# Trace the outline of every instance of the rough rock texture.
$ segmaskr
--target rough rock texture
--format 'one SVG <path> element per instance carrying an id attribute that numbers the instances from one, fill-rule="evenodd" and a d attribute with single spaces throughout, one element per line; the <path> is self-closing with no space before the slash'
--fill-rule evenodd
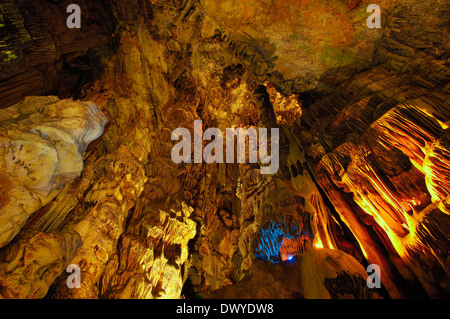
<path id="1" fill-rule="evenodd" d="M 72 263 L 80 266 L 83 273 L 83 282 L 81 288 L 64 291 L 67 287 L 63 279 L 61 292 L 56 297 L 63 298 L 96 298 L 99 294 L 97 283 L 110 258 L 116 251 L 119 238 L 124 231 L 125 223 L 128 213 L 138 196 L 145 182 L 145 175 L 141 164 L 124 148 L 119 148 L 116 152 L 99 159 L 96 164 L 103 176 L 90 188 L 81 204 L 85 209 L 81 215 L 68 217 L 66 229 L 75 231 L 80 234 L 83 245 L 76 253 Z"/>
<path id="2" fill-rule="evenodd" d="M 207 296 L 225 286 L 241 288 L 241 296 L 277 297 L 369 298 L 374 296 L 363 287 L 364 267 L 372 263 L 380 265 L 382 273 L 383 297 L 441 297 L 449 294 L 449 173 L 449 82 L 448 4 L 443 2 L 382 1 L 382 29 L 368 29 L 365 23 L 369 1 L 290 1 L 140 0 L 80 2 L 86 23 L 79 31 L 64 28 L 66 1 L 14 1 L 3 3 L 0 39 L 27 39 L 27 33 L 41 22 L 35 32 L 50 39 L 51 57 L 39 41 L 10 40 L 5 48 L 18 56 L 1 62 L 0 103 L 6 107 L 30 94 L 55 94 L 94 102 L 108 119 L 103 135 L 85 151 L 83 173 L 68 184 L 68 178 L 29 211 L 30 217 L 22 229 L 50 233 L 78 233 L 84 245 L 72 255 L 82 272 L 82 288 L 73 290 L 65 285 L 67 274 L 62 271 L 49 289 L 48 298 L 170 298 Z M 280 169 L 275 175 L 261 175 L 260 164 L 174 163 L 171 159 L 171 131 L 182 126 L 192 132 L 195 119 L 201 119 L 203 128 L 280 128 Z M 23 180 L 10 178 L 5 169 L 0 170 L 0 210 L 6 206 L 9 189 Z M 259 278 L 269 272 L 265 288 L 260 294 L 255 288 Z M 315 283 L 315 290 L 307 291 L 302 280 Z M 49 8 L 63 18 L 48 19 Z M 290 275 L 298 280 L 282 285 Z M 284 260 L 294 257 L 296 268 Z M 41 155 L 48 157 L 56 151 L 50 149 Z M 29 4 L 34 16 L 22 8 Z M 68 169 L 81 161 L 64 164 Z M 43 136 L 26 132 L 36 140 Z M 24 181 L 27 190 L 34 181 Z M 36 62 L 39 55 L 49 59 Z M 58 31 L 48 38 L 49 30 Z"/>
<path id="3" fill-rule="evenodd" d="M 397 8 L 397 16 L 387 20 L 386 29 L 389 36 L 382 42 L 377 57 L 384 63 L 360 74 L 336 89 L 329 97 L 305 105 L 297 133 L 314 165 L 318 180 L 344 221 L 351 229 L 370 262 L 380 264 L 386 275 L 385 285 L 390 288 L 402 278 L 411 282 L 415 275 L 430 296 L 436 297 L 448 295 L 449 273 L 448 255 L 450 244 L 448 236 L 449 224 L 447 193 L 443 189 L 448 181 L 445 166 L 448 149 L 446 142 L 449 117 L 448 90 L 449 70 L 444 61 L 448 58 L 448 44 L 444 37 L 449 31 L 439 32 L 443 22 L 438 15 L 433 19 L 430 13 L 446 9 L 438 4 L 429 6 L 421 5 L 409 7 L 404 3 Z M 419 12 L 429 24 L 424 28 L 418 29 L 417 25 L 409 22 Z"/>
<path id="4" fill-rule="evenodd" d="M 50 286 L 57 277 L 63 272 L 65 272 L 67 267 L 74 256 L 76 249 L 82 245 L 79 234 L 73 231 L 67 232 L 55 232 L 47 233 L 37 230 L 26 230 L 19 235 L 6 247 L 0 249 L 0 298 L 18 298 L 22 299 L 27 298 L 35 299 L 45 297 Z"/>
<path id="5" fill-rule="evenodd" d="M 322 248 L 311 247 L 301 255 L 292 260 L 274 264 L 258 261 L 254 262 L 251 269 L 251 274 L 236 284 L 216 290 L 205 296 L 206 298 L 221 299 L 337 299 L 366 299 L 379 298 L 379 295 L 369 289 L 366 284 L 367 273 L 360 263 L 351 256 L 341 251 Z"/>
<path id="6" fill-rule="evenodd" d="M 321 249 L 313 248 L 309 249 L 301 256 L 300 266 L 300 272 L 302 276 L 300 280 L 302 288 L 302 295 L 307 299 L 324 299 L 333 298 L 344 299 L 348 298 L 363 299 L 374 297 L 373 292 L 367 287 L 366 280 L 368 276 L 364 268 L 351 256 L 339 250 L 333 250 L 325 248 Z"/>
<path id="7" fill-rule="evenodd" d="M 168 212 L 160 210 L 158 212 L 141 202 L 138 202 L 125 234 L 121 238 L 119 254 L 109 261 L 107 268 L 102 278 L 102 289 L 101 296 L 109 298 L 178 298 L 181 294 L 185 278 L 181 274 L 186 271 L 185 263 L 188 258 L 188 241 L 195 236 L 196 223 L 189 218 L 193 209 L 184 203 L 174 203 L 172 208 Z"/>
<path id="8" fill-rule="evenodd" d="M 237 283 L 215 290 L 204 296 L 207 299 L 297 299 L 303 299 L 302 290 L 300 279 L 301 277 L 298 262 L 294 263 L 289 262 L 277 263 L 270 263 L 259 261 L 254 261 L 251 268 L 251 273 L 243 279 Z"/>
<path id="9" fill-rule="evenodd" d="M 10 242 L 26 221 L 30 215 L 53 199 L 62 188 L 81 174 L 83 167 L 83 156 L 88 144 L 101 135 L 107 120 L 94 103 L 65 100 L 60 101 L 57 97 L 31 97 L 15 105 L 0 111 L 0 171 L 2 192 L 0 196 L 0 248 Z"/>
<path id="10" fill-rule="evenodd" d="M 237 2 L 231 1 L 207 1 L 199 1 L 206 12 L 205 24 L 211 28 L 213 21 L 220 27 L 222 38 L 232 53 L 260 80 L 279 81 L 283 79 L 289 79 L 290 90 L 299 92 L 307 91 L 334 79 L 331 70 L 341 68 L 356 69 L 365 67 L 372 62 L 373 56 L 382 35 L 382 30 L 372 30 L 366 27 L 366 1 L 349 8 L 348 1 L 339 1 L 277 0 L 273 1 L 255 0 Z M 383 5 L 389 1 L 382 1 L 377 3 Z"/>

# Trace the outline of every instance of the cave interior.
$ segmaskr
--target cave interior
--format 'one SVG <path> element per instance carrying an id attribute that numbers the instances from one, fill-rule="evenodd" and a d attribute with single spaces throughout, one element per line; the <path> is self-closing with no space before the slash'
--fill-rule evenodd
<path id="1" fill-rule="evenodd" d="M 11 299 L 199 299 L 372 299 L 449 298 L 450 292 L 450 120 L 449 19 L 449 1 L 378 0 L 380 27 L 370 27 L 370 0 L 97 0 L 76 0 L 81 12 L 67 10 L 72 0 L 0 0 L 0 298 Z M 228 143 L 216 144 L 204 137 L 210 129 L 259 130 L 259 142 L 264 136 L 273 162 L 277 154 L 276 172 L 265 173 L 266 162 L 259 143 L 252 146 L 250 136 L 242 138 L 248 147 L 228 153 Z M 180 128 L 192 135 L 182 161 L 174 161 L 175 130 Z M 82 278 L 75 288 L 69 284 L 69 268 L 78 270 Z M 80 25 L 68 23 L 80 18 Z"/>

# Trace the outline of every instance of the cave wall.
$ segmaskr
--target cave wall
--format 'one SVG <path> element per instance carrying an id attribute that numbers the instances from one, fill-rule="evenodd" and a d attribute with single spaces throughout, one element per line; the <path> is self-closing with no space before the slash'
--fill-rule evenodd
<path id="1" fill-rule="evenodd" d="M 248 1 L 231 4 L 225 1 L 157 1 L 131 0 L 80 3 L 85 13 L 80 31 L 65 28 L 65 2 L 36 1 L 32 2 L 10 1 L 1 7 L 4 25 L 1 39 L 15 58 L 1 60 L 0 98 L 3 109 L 30 95 L 55 95 L 93 102 L 107 119 L 102 135 L 76 156 L 83 156 L 83 167 L 63 183 L 53 186 L 51 199 L 31 209 L 14 240 L 9 239 L 0 250 L 1 297 L 94 298 L 177 298 L 183 295 L 207 296 L 210 292 L 258 274 L 262 266 L 254 262 L 257 245 L 272 246 L 257 235 L 274 221 L 294 226 L 297 231 L 287 231 L 293 238 L 303 232 L 309 241 L 284 246 L 301 256 L 306 246 L 347 252 L 362 264 L 374 263 L 381 265 L 383 286 L 391 297 L 444 296 L 449 292 L 447 167 L 448 151 L 448 39 L 447 5 L 404 1 L 383 1 L 383 29 L 368 29 L 365 25 L 367 1 L 338 1 L 331 5 L 326 1 Z M 280 168 L 276 175 L 260 175 L 259 164 L 175 164 L 171 159 L 171 130 L 182 126 L 193 132 L 193 120 L 201 118 L 204 127 L 280 127 Z M 362 271 L 355 268 L 349 278 L 339 269 L 310 275 L 329 284 L 321 286 L 323 297 L 337 296 L 335 276 L 361 285 Z M 15 279 L 25 272 L 23 264 L 14 262 L 29 245 L 37 252 L 35 258 L 42 268 L 25 270 L 40 281 L 30 280 L 19 288 Z M 81 266 L 82 282 L 81 289 L 67 289 L 65 267 L 71 263 Z M 301 295 L 315 295 L 301 286 L 292 288 Z M 0 190 L 7 182 L 0 174 Z M 368 296 L 357 289 L 356 297 Z M 9 122 L 0 122 L 5 132 Z M 305 261 L 304 269 L 315 269 Z M 28 107 L 38 109 L 36 101 Z"/>
<path id="2" fill-rule="evenodd" d="M 395 18 L 389 16 L 386 23 L 387 35 L 378 49 L 376 58 L 380 61 L 379 65 L 361 73 L 340 86 L 328 97 L 306 104 L 296 130 L 314 167 L 319 182 L 341 217 L 352 230 L 370 262 L 382 264 L 382 259 L 390 260 L 392 264 L 382 267 L 391 278 L 400 277 L 410 281 L 416 276 L 428 294 L 434 297 L 445 296 L 448 292 L 448 231 L 449 223 L 446 186 L 447 182 L 446 164 L 448 125 L 448 87 L 449 73 L 444 61 L 447 57 L 445 35 L 433 37 L 444 24 L 446 20 L 423 18 L 429 22 L 426 27 L 419 27 L 411 22 L 412 17 L 439 9 L 431 5 L 411 7 L 402 4 L 397 8 L 398 12 Z M 401 276 L 397 276 L 389 271 L 393 264 Z M 385 250 L 385 256 L 376 256 Z"/>
<path id="3" fill-rule="evenodd" d="M 102 73 L 104 60 L 115 51 L 118 32 L 116 25 L 116 20 L 107 1 L 80 1 L 76 3 L 83 8 L 82 24 L 86 27 L 79 29 L 68 29 L 66 25 L 68 14 L 66 10 L 71 1 L 56 1 L 6 0 L 1 3 L 0 20 L 0 91 L 1 109 L 19 102 L 26 96 L 39 95 L 57 95 L 61 97 L 73 97 L 78 98 L 85 95 L 84 86 L 90 83 Z"/>

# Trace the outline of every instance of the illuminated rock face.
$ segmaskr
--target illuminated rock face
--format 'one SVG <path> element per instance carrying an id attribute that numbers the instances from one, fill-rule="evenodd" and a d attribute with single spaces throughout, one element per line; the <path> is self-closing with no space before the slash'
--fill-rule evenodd
<path id="1" fill-rule="evenodd" d="M 349 7 L 346 1 L 334 1 L 280 0 L 271 1 L 255 0 L 235 2 L 231 1 L 206 0 L 200 2 L 204 8 L 207 19 L 216 21 L 221 31 L 221 35 L 230 51 L 236 55 L 240 62 L 262 80 L 268 77 L 276 78 L 279 74 L 291 81 L 291 89 L 297 91 L 307 91 L 325 83 L 319 83 L 320 77 L 328 77 L 327 73 L 333 68 L 362 67 L 370 62 L 382 35 L 382 31 L 367 29 L 366 20 L 367 16 L 366 11 L 367 5 L 362 4 Z M 388 1 L 382 1 L 381 5 Z"/>
<path id="2" fill-rule="evenodd" d="M 68 15 L 65 9 L 74 2 L 69 0 L 55 1 L 39 1 L 3 0 L 2 5 L 2 11 L 0 15 L 0 42 L 1 46 L 0 57 L 0 92 L 1 108 L 20 102 L 26 96 L 58 94 L 58 96 L 79 98 L 84 94 L 82 86 L 93 78 L 100 71 L 98 67 L 102 58 L 114 51 L 114 35 L 115 23 L 112 13 L 108 11 L 104 3 L 82 0 L 76 3 L 83 8 L 82 24 L 89 27 L 83 28 L 82 32 L 68 32 L 66 21 Z"/>
<path id="3" fill-rule="evenodd" d="M 0 34 L 0 40 L 18 57 L 0 62 L 0 103 L 3 108 L 24 100 L 0 113 L 0 213 L 0 279 L 3 298 L 177 298 L 183 297 L 279 298 L 352 298 L 444 296 L 449 293 L 449 151 L 448 54 L 445 4 L 410 1 L 382 1 L 382 29 L 368 29 L 365 23 L 368 1 L 270 1 L 226 1 L 204 0 L 175 1 L 112 1 L 86 5 L 86 29 L 67 31 L 59 25 L 41 48 L 27 34 L 27 27 L 40 22 L 49 10 L 60 10 L 66 2 L 33 1 L 36 18 L 20 11 L 15 1 L 7 1 L 9 16 L 27 15 L 25 23 Z M 193 120 L 202 120 L 203 128 L 280 128 L 280 168 L 275 175 L 261 175 L 259 164 L 173 163 L 171 132 L 177 128 L 187 128 L 193 137 Z M 366 290 L 364 264 L 379 264 L 384 292 Z M 77 264 L 81 271 L 81 289 L 68 288 L 66 265 Z M 76 97 L 88 102 L 77 102 L 50 97 L 25 98 L 32 93 Z M 43 36 L 56 23 L 45 18 Z M 29 246 L 36 252 L 21 260 Z M 35 49 L 28 59 L 24 58 L 30 47 Z M 17 284 L 26 277 L 23 287 Z"/>
<path id="4" fill-rule="evenodd" d="M 319 184 L 326 193 L 344 223 L 348 225 L 370 263 L 380 264 L 386 276 L 384 283 L 392 296 L 398 296 L 405 293 L 398 282 L 404 279 L 411 282 L 415 276 L 430 296 L 438 297 L 448 294 L 449 280 L 448 255 L 449 239 L 444 233 L 449 231 L 447 195 L 444 189 L 447 182 L 446 166 L 448 147 L 446 140 L 449 116 L 447 85 L 449 77 L 448 68 L 443 67 L 439 60 L 442 56 L 435 50 L 424 50 L 420 49 L 428 40 L 420 35 L 438 27 L 439 20 L 429 24 L 427 30 L 418 30 L 416 26 L 407 27 L 408 15 L 404 14 L 395 23 L 388 19 L 386 28 L 399 27 L 401 31 L 392 35 L 393 39 L 382 42 L 379 55 L 385 63 L 357 75 L 348 85 L 339 86 L 330 96 L 315 102 L 304 104 L 301 123 L 295 131 L 305 149 L 305 153 L 312 159 Z M 420 5 L 412 10 L 426 16 L 427 9 Z M 434 44 L 443 48 L 445 44 Z M 387 250 L 388 257 L 381 252 Z M 408 41 L 413 37 L 418 41 Z M 374 237 L 373 230 L 379 235 Z"/>
<path id="5" fill-rule="evenodd" d="M 117 257 L 109 261 L 105 272 L 102 278 L 102 288 L 101 295 L 108 298 L 139 298 L 143 299 L 156 298 L 171 299 L 180 297 L 184 281 L 181 273 L 186 271 L 185 263 L 189 255 L 187 243 L 196 235 L 196 223 L 189 218 L 193 209 L 184 203 L 173 203 L 170 211 L 156 210 L 144 205 L 145 200 L 138 202 L 131 220 L 128 225 L 126 233 L 122 236 L 120 245 L 121 249 Z"/>
<path id="6" fill-rule="evenodd" d="M 339 250 L 310 247 L 302 255 L 291 260 L 278 263 L 271 263 L 255 261 L 253 265 L 251 274 L 238 283 L 214 291 L 209 294 L 207 298 L 224 299 L 238 298 L 245 299 L 304 299 L 376 299 L 381 297 L 374 292 L 370 290 L 366 284 L 367 272 L 353 257 Z"/>
<path id="7" fill-rule="evenodd" d="M 74 256 L 75 252 L 82 244 L 79 234 L 75 232 L 55 232 L 47 233 L 37 230 L 27 230 L 18 236 L 5 248 L 0 251 L 0 298 L 30 298 L 35 299 L 45 297 L 50 286 L 53 282 L 61 273 L 65 272 L 67 267 Z"/>
<path id="8" fill-rule="evenodd" d="M 60 101 L 57 97 L 31 97 L 18 104 L 0 111 L 0 167 L 2 186 L 2 193 L 0 197 L 0 247 L 10 242 L 26 221 L 30 215 L 53 199 L 62 188 L 81 174 L 83 167 L 83 156 L 87 145 L 101 135 L 107 120 L 95 104 L 65 100 Z"/>
<path id="9" fill-rule="evenodd" d="M 372 294 L 366 283 L 368 275 L 364 268 L 352 257 L 338 250 L 322 249 L 313 248 L 307 250 L 300 262 L 300 266 L 302 294 L 307 299 L 326 299 L 330 298 L 354 299 L 378 298 Z"/>
<path id="10" fill-rule="evenodd" d="M 396 41 L 383 44 L 381 52 L 385 52 L 386 63 L 361 73 L 353 79 L 350 85 L 338 87 L 330 97 L 305 105 L 298 133 L 306 152 L 312 159 L 319 183 L 333 203 L 336 210 L 354 234 L 369 261 L 380 265 L 386 274 L 385 285 L 393 287 L 400 277 L 409 281 L 416 276 L 429 295 L 437 297 L 445 295 L 448 290 L 448 256 L 449 238 L 445 234 L 449 228 L 447 193 L 444 189 L 448 178 L 446 173 L 448 148 L 447 140 L 449 115 L 447 102 L 444 98 L 450 72 L 439 63 L 439 55 L 432 51 L 423 52 L 416 47 L 424 44 L 407 42 L 404 37 L 414 31 L 406 28 L 396 37 Z M 389 53 L 393 47 L 409 48 L 411 59 L 404 58 L 406 52 L 401 50 L 394 54 Z M 386 256 L 380 248 L 385 246 L 391 259 L 397 261 L 385 264 Z M 406 22 L 404 17 L 397 22 L 402 25 Z M 372 230 L 376 231 L 378 236 L 371 235 Z M 426 66 L 435 64 L 435 69 Z M 413 63 L 417 69 L 410 69 Z M 433 77 L 433 84 L 427 82 Z"/>

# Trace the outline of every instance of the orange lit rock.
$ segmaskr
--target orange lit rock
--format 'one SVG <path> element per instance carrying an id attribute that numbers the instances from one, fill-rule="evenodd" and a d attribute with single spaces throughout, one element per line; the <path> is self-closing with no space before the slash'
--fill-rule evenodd
<path id="1" fill-rule="evenodd" d="M 280 256 L 282 261 L 285 261 L 290 259 L 294 257 L 295 256 L 303 254 L 306 250 L 306 248 L 310 246 L 311 244 L 309 238 L 305 236 L 301 236 L 303 237 L 298 237 L 294 239 L 288 238 L 284 238 L 283 241 L 282 245 L 280 248 Z"/>

